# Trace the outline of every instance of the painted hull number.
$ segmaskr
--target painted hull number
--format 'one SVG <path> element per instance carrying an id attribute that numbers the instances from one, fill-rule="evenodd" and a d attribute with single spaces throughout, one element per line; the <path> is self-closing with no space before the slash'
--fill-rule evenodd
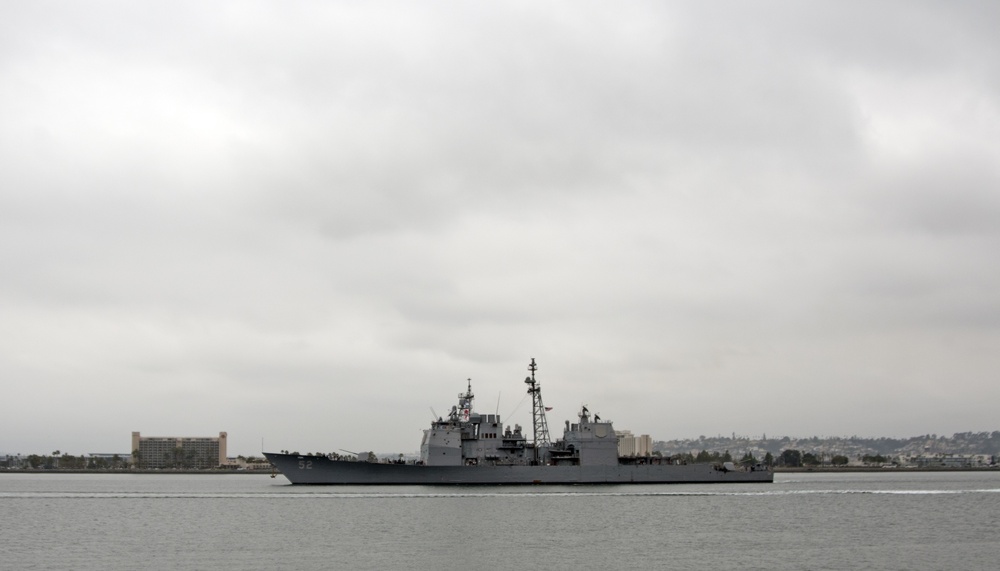
<path id="1" fill-rule="evenodd" d="M 299 464 L 299 469 L 311 470 L 312 468 L 312 461 L 310 460 L 300 460 L 298 464 Z"/>

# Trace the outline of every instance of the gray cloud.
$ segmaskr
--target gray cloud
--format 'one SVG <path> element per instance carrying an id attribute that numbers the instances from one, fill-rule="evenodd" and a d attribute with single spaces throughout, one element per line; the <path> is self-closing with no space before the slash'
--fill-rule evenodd
<path id="1" fill-rule="evenodd" d="M 442 410 L 471 375 L 483 408 L 496 408 L 525 425 L 521 383 L 528 357 L 538 357 L 547 397 L 562 419 L 584 401 L 625 427 L 661 438 L 721 433 L 904 435 L 993 429 L 998 312 L 998 81 L 993 4 L 714 4 L 509 4 L 501 7 L 268 3 L 131 5 L 111 2 L 85 6 L 38 3 L 11 8 L 0 26 L 0 338 L 0 377 L 9 411 L 0 420 L 0 451 L 122 449 L 132 429 L 152 434 L 229 432 L 237 452 L 254 453 L 262 436 L 269 448 L 413 450 L 432 407 Z M 44 402 L 45 428 L 35 429 Z"/>

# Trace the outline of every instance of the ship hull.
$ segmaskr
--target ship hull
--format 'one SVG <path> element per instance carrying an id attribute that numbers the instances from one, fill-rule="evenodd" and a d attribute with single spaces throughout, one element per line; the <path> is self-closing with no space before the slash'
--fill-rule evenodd
<path id="1" fill-rule="evenodd" d="M 664 484 L 695 483 L 767 483 L 773 481 L 773 473 L 768 470 L 725 470 L 709 464 L 668 465 L 664 464 L 622 464 L 614 466 L 519 466 L 503 465 L 481 466 L 431 466 L 410 464 L 377 463 L 331 460 L 324 456 L 308 456 L 291 454 L 265 453 L 269 461 L 293 484 L 322 485 L 486 485 L 577 484 Z"/>

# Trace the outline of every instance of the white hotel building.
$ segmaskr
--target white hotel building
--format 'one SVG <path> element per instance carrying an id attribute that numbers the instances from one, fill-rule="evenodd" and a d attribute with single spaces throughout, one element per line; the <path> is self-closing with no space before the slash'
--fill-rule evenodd
<path id="1" fill-rule="evenodd" d="M 628 430 L 615 431 L 618 438 L 618 451 L 619 457 L 646 457 L 651 455 L 653 450 L 653 444 L 650 435 L 645 435 L 635 436 Z"/>
<path id="2" fill-rule="evenodd" d="M 133 461 L 141 469 L 172 468 L 211 469 L 220 467 L 227 462 L 227 432 L 220 432 L 218 437 L 142 437 L 139 432 L 132 432 L 132 449 Z"/>

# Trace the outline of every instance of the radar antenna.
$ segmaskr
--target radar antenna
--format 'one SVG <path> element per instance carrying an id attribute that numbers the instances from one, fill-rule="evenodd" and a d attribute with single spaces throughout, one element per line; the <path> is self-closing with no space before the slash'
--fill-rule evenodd
<path id="1" fill-rule="evenodd" d="M 551 445 L 545 412 L 545 408 L 542 400 L 541 389 L 535 378 L 535 374 L 537 366 L 533 357 L 528 368 L 532 375 L 526 378 L 525 383 L 529 385 L 528 394 L 531 394 L 533 399 L 533 436 L 536 456 L 539 447 L 551 447 Z"/>

